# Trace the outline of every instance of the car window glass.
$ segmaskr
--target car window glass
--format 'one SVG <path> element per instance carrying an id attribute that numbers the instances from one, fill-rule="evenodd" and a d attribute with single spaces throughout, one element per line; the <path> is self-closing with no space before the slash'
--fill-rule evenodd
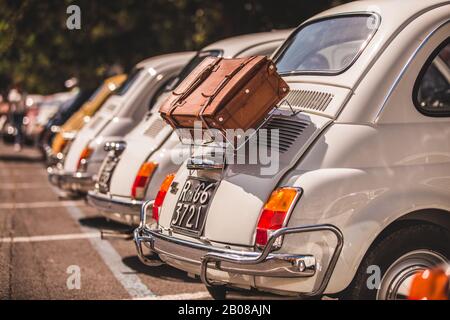
<path id="1" fill-rule="evenodd" d="M 176 77 L 170 77 L 169 79 L 164 82 L 163 83 L 157 90 L 151 98 L 148 105 L 149 111 L 152 111 L 153 107 L 155 107 L 157 102 L 159 98 L 166 90 L 167 85 L 173 82 L 175 78 Z"/>
<path id="2" fill-rule="evenodd" d="M 169 82 L 165 89 L 165 91 L 171 91 L 175 89 L 195 68 L 198 65 L 207 57 L 217 57 L 221 55 L 223 51 L 217 50 L 210 50 L 206 51 L 201 51 L 197 53 L 195 57 L 191 59 L 189 63 L 181 70 L 177 77 L 174 78 L 173 81 Z"/>
<path id="3" fill-rule="evenodd" d="M 136 80 L 142 70 L 142 68 L 138 68 L 140 69 L 133 69 L 130 73 L 127 78 L 117 90 L 115 93 L 115 95 L 117 95 L 121 96 L 125 94 Z"/>
<path id="4" fill-rule="evenodd" d="M 419 110 L 420 111 L 430 116 L 435 115 L 450 115 L 450 44 L 447 39 L 446 42 L 438 48 L 430 58 L 423 68 L 416 84 L 415 97 L 415 103 Z"/>
<path id="5" fill-rule="evenodd" d="M 329 18 L 309 23 L 297 30 L 286 42 L 281 50 L 277 53 L 276 60 L 277 68 L 280 74 L 318 73 L 327 74 L 337 74 L 342 72 L 351 66 L 366 46 L 378 27 L 379 21 L 378 17 L 374 15 L 348 15 Z"/>

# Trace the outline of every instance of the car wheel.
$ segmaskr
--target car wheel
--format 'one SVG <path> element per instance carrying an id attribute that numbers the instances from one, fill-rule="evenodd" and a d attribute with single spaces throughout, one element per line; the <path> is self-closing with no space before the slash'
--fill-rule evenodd
<path id="1" fill-rule="evenodd" d="M 446 230 L 437 226 L 436 225 L 414 225 L 402 228 L 392 233 L 373 246 L 364 258 L 350 287 L 343 296 L 345 299 L 378 299 L 382 300 L 401 299 L 407 299 L 409 292 L 411 282 L 414 275 L 423 270 L 439 264 L 447 262 L 450 258 L 450 233 Z"/>
<path id="2" fill-rule="evenodd" d="M 221 286 L 216 286 L 210 287 L 206 286 L 207 290 L 211 296 L 214 300 L 225 300 L 226 298 L 227 289 L 225 287 Z"/>

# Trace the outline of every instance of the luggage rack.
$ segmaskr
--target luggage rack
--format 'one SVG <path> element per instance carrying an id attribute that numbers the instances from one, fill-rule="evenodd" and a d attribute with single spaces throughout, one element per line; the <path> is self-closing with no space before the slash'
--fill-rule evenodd
<path id="1" fill-rule="evenodd" d="M 225 148 L 230 145 L 233 145 L 233 141 L 230 141 L 223 132 L 218 129 L 211 128 L 208 126 L 206 121 L 201 121 L 207 128 L 200 127 L 192 129 L 186 128 L 176 129 L 177 134 L 181 144 L 191 146 L 195 146 L 199 147 L 212 145 L 219 148 Z M 289 111 L 291 112 L 290 116 L 295 116 L 302 112 L 302 110 L 295 110 L 288 100 L 284 99 L 277 105 L 271 110 L 261 123 L 254 131 L 251 135 L 247 136 L 244 141 L 235 148 L 233 147 L 234 150 L 238 150 L 240 148 L 255 134 L 262 128 L 266 125 L 266 123 L 270 120 L 277 110 L 280 110 L 281 106 L 286 105 L 289 107 Z M 196 141 L 194 136 L 193 140 L 191 134 L 193 130 L 201 130 L 203 138 L 206 131 L 210 139 L 201 139 L 200 141 Z M 216 143 L 212 137 L 217 136 L 214 132 L 216 132 L 224 139 L 222 143 Z M 183 140 L 185 136 L 183 133 L 185 132 L 190 132 L 187 134 L 191 135 L 190 139 Z M 180 132 L 182 133 L 180 136 Z"/>
<path id="2" fill-rule="evenodd" d="M 191 170 L 202 169 L 223 169 L 226 164 L 226 159 L 227 153 L 233 152 L 234 155 L 255 136 L 259 130 L 265 126 L 273 116 L 277 114 L 281 107 L 287 105 L 290 114 L 284 114 L 287 116 L 296 116 L 303 111 L 301 110 L 295 110 L 288 100 L 284 99 L 271 110 L 261 123 L 250 135 L 246 135 L 242 141 L 234 141 L 230 141 L 224 132 L 217 129 L 210 128 L 205 121 L 201 121 L 207 128 L 200 127 L 192 129 L 185 128 L 176 130 L 180 143 L 189 147 L 190 156 L 186 167 Z M 196 157 L 195 152 L 200 148 L 211 148 L 215 154 L 220 152 L 222 155 L 222 161 L 218 162 L 211 159 L 205 159 L 205 154 L 200 153 L 201 155 L 201 159 Z M 192 134 L 194 130 L 201 130 L 200 133 L 203 139 L 194 139 L 197 137 L 192 138 Z M 215 141 L 214 137 L 219 136 L 223 139 L 219 142 Z M 235 147 L 235 142 L 239 143 Z M 191 137 L 186 138 L 187 134 Z M 237 138 L 240 139 L 239 135 Z"/>

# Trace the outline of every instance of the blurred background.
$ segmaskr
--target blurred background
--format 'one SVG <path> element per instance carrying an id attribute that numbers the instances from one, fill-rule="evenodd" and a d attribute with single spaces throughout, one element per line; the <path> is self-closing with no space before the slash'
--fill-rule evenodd
<path id="1" fill-rule="evenodd" d="M 298 0 L 245 0 L 214 1 L 208 0 L 115 0 L 103 1 L 81 0 L 77 1 L 61 0 L 0 0 L 0 92 L 4 97 L 13 85 L 20 85 L 22 91 L 35 94 L 49 94 L 65 90 L 64 85 L 67 79 L 76 78 L 80 87 L 93 88 L 104 78 L 123 71 L 127 72 L 139 61 L 153 55 L 169 52 L 198 49 L 211 42 L 235 35 L 283 28 L 294 27 L 313 15 L 328 8 L 349 1 L 341 0 L 318 0 L 314 1 Z M 68 30 L 66 26 L 67 14 L 67 7 L 74 4 L 81 8 L 81 30 Z"/>

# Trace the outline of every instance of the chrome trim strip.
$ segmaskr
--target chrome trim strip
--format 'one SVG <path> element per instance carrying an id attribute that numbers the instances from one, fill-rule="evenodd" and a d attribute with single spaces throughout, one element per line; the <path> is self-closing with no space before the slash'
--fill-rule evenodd
<path id="1" fill-rule="evenodd" d="M 158 254 L 160 253 L 155 248 L 155 242 L 159 240 L 167 242 L 187 248 L 207 252 L 202 257 L 200 263 L 193 261 L 185 261 L 190 263 L 200 264 L 200 276 L 203 283 L 208 286 L 212 286 L 223 285 L 223 283 L 215 283 L 210 281 L 207 277 L 207 270 L 211 262 L 215 263 L 215 269 L 231 273 L 255 276 L 302 277 L 312 277 L 316 272 L 316 261 L 313 255 L 299 255 L 285 254 L 273 252 L 274 244 L 277 238 L 290 234 L 327 231 L 335 235 L 337 243 L 330 261 L 318 288 L 312 292 L 308 293 L 301 293 L 301 295 L 308 296 L 320 295 L 325 291 L 335 267 L 343 247 L 343 235 L 339 229 L 332 225 L 318 225 L 286 228 L 280 229 L 273 234 L 264 248 L 262 252 L 245 252 L 222 248 L 217 248 L 210 245 L 206 245 L 172 237 L 161 233 L 161 230 L 150 230 L 146 225 L 146 212 L 147 208 L 144 204 L 141 210 L 141 225 L 134 232 L 134 239 L 139 259 L 146 265 L 153 266 L 155 262 L 145 256 L 143 252 L 142 243 L 147 244 L 151 252 Z M 286 262 L 287 264 L 280 267 L 284 268 L 285 272 L 279 273 L 279 269 L 273 268 L 269 270 L 264 269 L 263 263 L 267 263 L 270 261 Z M 168 255 L 169 257 L 183 262 L 182 257 Z M 231 264 L 227 266 L 221 266 L 222 261 Z M 256 268 L 247 268 L 252 265 Z M 167 254 L 165 251 L 160 254 Z"/>
<path id="2" fill-rule="evenodd" d="M 60 171 L 52 171 L 48 169 L 48 179 L 51 184 L 65 191 L 83 192 L 87 192 L 94 187 L 95 183 L 91 174 L 78 172 L 76 173 L 67 173 Z"/>
<path id="3" fill-rule="evenodd" d="M 390 88 L 388 93 L 385 97 L 381 106 L 375 118 L 375 124 L 379 121 L 382 113 L 388 101 L 409 67 L 419 52 L 426 44 L 433 35 L 450 22 L 450 20 L 447 20 L 434 29 L 426 36 L 422 42 L 416 49 L 403 67 L 393 84 Z"/>
<path id="4" fill-rule="evenodd" d="M 132 214 L 138 216 L 140 212 L 140 208 L 143 206 L 143 201 L 135 200 L 131 200 L 127 201 L 116 199 L 112 197 L 101 196 L 95 193 L 96 192 L 89 191 L 87 195 L 87 203 L 91 206 L 103 211 L 118 213 L 128 214 Z"/>
<path id="5" fill-rule="evenodd" d="M 305 226 L 286 228 L 280 229 L 273 233 L 263 251 L 256 257 L 252 258 L 244 257 L 228 254 L 207 253 L 202 259 L 201 272 L 200 276 L 203 283 L 207 286 L 213 286 L 222 285 L 211 282 L 207 277 L 208 262 L 216 262 L 216 268 L 220 270 L 220 262 L 227 262 L 246 265 L 258 264 L 266 260 L 273 249 L 274 243 L 279 237 L 291 234 L 308 233 L 312 232 L 327 231 L 335 235 L 337 243 L 320 285 L 316 290 L 310 293 L 302 293 L 302 295 L 309 296 L 315 296 L 320 295 L 325 291 L 338 260 L 343 247 L 343 234 L 338 228 L 332 225 L 325 224 L 321 225 Z"/>

